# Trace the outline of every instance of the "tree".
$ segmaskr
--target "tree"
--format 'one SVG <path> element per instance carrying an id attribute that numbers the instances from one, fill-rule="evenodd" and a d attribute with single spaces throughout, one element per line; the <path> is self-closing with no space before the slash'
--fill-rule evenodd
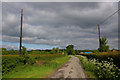
<path id="1" fill-rule="evenodd" d="M 15 52 L 12 48 L 10 51 L 9 49 L 9 54 L 15 54 Z"/>
<path id="2" fill-rule="evenodd" d="M 56 49 L 56 53 L 60 53 L 58 46 Z"/>
<path id="3" fill-rule="evenodd" d="M 5 54 L 9 54 L 9 53 L 6 48 L 1 48 L 1 49 L 3 56 Z"/>
<path id="4" fill-rule="evenodd" d="M 79 51 L 77 50 L 75 50 L 75 54 L 79 54 Z"/>
<path id="5" fill-rule="evenodd" d="M 55 54 L 60 53 L 60 52 L 59 48 L 53 48 L 51 52 L 51 54 Z"/>
<path id="6" fill-rule="evenodd" d="M 23 55 L 27 54 L 27 50 L 23 45 L 22 47 L 22 53 Z"/>
<path id="7" fill-rule="evenodd" d="M 40 51 L 38 50 L 32 50 L 31 49 L 30 54 L 40 54 Z"/>
<path id="8" fill-rule="evenodd" d="M 101 52 L 108 52 L 109 50 L 109 46 L 107 45 L 108 41 L 107 41 L 106 37 L 102 37 L 101 39 L 100 37 L 100 47 L 97 49 Z"/>
<path id="9" fill-rule="evenodd" d="M 74 50 L 74 45 L 68 45 L 66 48 L 66 50 L 69 56 L 70 55 L 75 53 Z"/>
<path id="10" fill-rule="evenodd" d="M 54 47 L 51 52 L 51 54 L 55 54 L 56 52 Z"/>
<path id="11" fill-rule="evenodd" d="M 28 54 L 27 50 L 23 45 L 22 47 L 22 53 L 19 58 L 20 60 L 20 62 L 24 63 L 25 66 L 26 63 L 30 64 L 34 64 L 35 61 L 34 58 L 29 55 Z"/>

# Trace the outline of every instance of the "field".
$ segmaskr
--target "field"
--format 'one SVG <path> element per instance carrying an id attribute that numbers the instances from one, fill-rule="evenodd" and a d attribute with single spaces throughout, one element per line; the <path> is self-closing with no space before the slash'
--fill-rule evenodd
<path id="1" fill-rule="evenodd" d="M 3 60 L 2 65 L 3 69 L 2 70 L 3 74 L 3 78 L 42 78 L 46 77 L 51 73 L 58 68 L 67 61 L 68 61 L 70 57 L 66 55 L 58 54 L 30 54 L 28 55 L 24 56 L 26 57 L 22 57 L 18 55 L 4 55 L 3 54 L 2 59 L 3 57 L 2 62 Z M 25 61 L 25 65 L 24 63 Z"/>
<path id="2" fill-rule="evenodd" d="M 29 52 L 25 50 L 25 47 L 22 53 L 25 53 L 25 55 L 21 54 L 16 54 L 17 50 L 15 53 L 13 50 L 9 51 L 4 50 L 5 54 L 3 52 L 1 56 L 2 56 L 2 72 L 3 78 L 47 78 L 55 71 L 66 62 L 70 59 L 70 56 L 65 52 L 61 52 L 65 50 L 60 50 L 56 48 L 55 50 L 47 51 L 41 51 L 37 50 L 29 51 Z M 98 80 L 100 79 L 104 80 L 108 79 L 113 80 L 118 80 L 120 77 L 120 54 L 118 51 L 110 52 L 99 52 L 95 50 L 92 51 L 94 52 L 89 54 L 81 53 L 80 55 L 79 50 L 74 52 L 74 51 L 68 50 L 68 51 L 70 54 L 75 56 L 78 57 L 78 61 L 80 58 L 80 62 L 83 64 L 76 67 L 83 66 L 84 69 L 86 73 L 89 77 L 90 78 L 94 78 Z M 77 52 L 78 55 L 76 55 L 76 52 Z M 75 68 L 75 69 L 77 68 L 73 65 Z M 73 69 L 72 67 L 69 69 Z M 72 52 L 74 53 L 72 54 L 71 54 Z M 81 72 L 81 70 L 78 71 Z M 68 72 L 71 73 L 71 71 Z M 77 61 L 72 61 L 75 62 Z M 64 69 L 59 69 L 62 70 Z M 62 75 L 64 74 L 63 72 Z M 69 65 L 68 67 L 70 67 Z M 78 73 L 77 75 L 79 75 Z"/>

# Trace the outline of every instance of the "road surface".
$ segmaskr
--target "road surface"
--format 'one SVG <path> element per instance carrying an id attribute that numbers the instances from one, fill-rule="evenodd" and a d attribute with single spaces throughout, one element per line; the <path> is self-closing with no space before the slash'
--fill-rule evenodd
<path id="1" fill-rule="evenodd" d="M 67 62 L 60 68 L 51 75 L 50 78 L 72 78 L 70 79 L 75 78 L 81 79 L 79 78 L 83 78 L 85 79 L 83 80 L 88 80 L 84 78 L 87 78 L 86 74 L 85 74 L 84 70 L 81 65 L 79 58 L 76 57 L 71 55 L 71 59 Z"/>

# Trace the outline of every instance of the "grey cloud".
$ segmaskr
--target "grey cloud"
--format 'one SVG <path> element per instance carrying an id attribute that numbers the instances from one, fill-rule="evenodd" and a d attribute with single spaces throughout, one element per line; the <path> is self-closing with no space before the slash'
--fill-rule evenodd
<path id="1" fill-rule="evenodd" d="M 98 39 L 97 24 L 104 20 L 107 17 L 116 10 L 117 10 L 116 5 L 112 3 L 105 3 L 89 2 L 91 3 L 85 2 L 77 2 L 70 3 L 64 2 L 58 3 L 54 2 L 48 3 L 50 2 L 44 3 L 45 2 L 37 3 L 34 2 L 30 3 L 31 2 L 20 3 L 16 2 L 18 3 L 7 3 L 10 5 L 14 7 L 18 10 L 17 11 L 7 7 L 4 2 L 3 5 L 4 5 L 2 14 L 3 16 L 3 27 L 2 31 L 3 35 L 3 41 L 14 42 L 19 42 L 19 38 L 20 18 L 20 12 L 18 11 L 22 8 L 24 9 L 23 30 L 23 42 L 26 43 L 41 44 L 54 45 L 58 45 L 62 47 L 64 47 L 69 44 L 73 44 L 78 46 L 81 48 L 94 48 L 98 47 Z M 111 39 L 111 44 L 109 45 L 113 45 L 117 47 L 117 42 L 115 45 L 114 42 L 117 37 L 117 31 L 118 27 L 117 23 L 118 23 L 117 19 L 117 15 L 114 15 L 113 17 L 102 25 L 101 26 L 101 36 L 107 35 L 105 36 L 109 39 Z"/>

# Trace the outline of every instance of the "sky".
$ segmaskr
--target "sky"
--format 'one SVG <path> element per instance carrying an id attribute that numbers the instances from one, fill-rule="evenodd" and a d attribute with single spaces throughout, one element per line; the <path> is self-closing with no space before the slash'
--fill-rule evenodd
<path id="1" fill-rule="evenodd" d="M 99 45 L 98 42 L 98 24 L 103 21 L 110 15 L 119 9 L 118 8 L 117 2 L 3 2 L 2 5 L 2 40 L 0 40 L 0 42 L 2 42 L 1 46 L 6 48 L 9 49 L 19 49 L 20 23 L 21 12 L 20 11 L 22 7 L 23 9 L 23 46 L 24 46 L 28 49 L 51 49 L 54 47 L 64 48 L 68 45 L 73 44 L 75 47 L 75 49 L 97 49 Z M 116 14 L 102 24 L 100 24 L 101 30 L 101 37 L 106 37 L 108 40 L 108 44 L 110 47 L 110 49 L 114 48 L 118 48 L 118 14 Z"/>

